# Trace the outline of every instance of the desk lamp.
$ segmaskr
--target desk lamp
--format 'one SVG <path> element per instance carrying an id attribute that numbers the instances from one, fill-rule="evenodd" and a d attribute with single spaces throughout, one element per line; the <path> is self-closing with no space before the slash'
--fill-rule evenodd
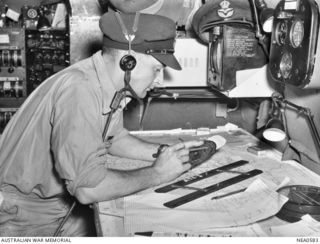
<path id="1" fill-rule="evenodd" d="M 270 118 L 266 124 L 266 128 L 263 132 L 263 137 L 269 141 L 275 142 L 279 142 L 284 140 L 287 136 L 287 131 L 286 126 L 284 122 L 285 120 L 284 113 L 284 109 L 283 105 L 276 100 L 274 95 L 272 98 L 272 106 L 270 116 L 271 114 Z"/>
<path id="2" fill-rule="evenodd" d="M 276 142 L 282 141 L 287 137 L 283 135 L 288 135 L 286 125 L 286 121 L 284 113 L 284 108 L 289 107 L 297 111 L 298 114 L 302 114 L 307 117 L 307 122 L 311 129 L 319 155 L 320 155 L 320 137 L 314 121 L 314 117 L 310 109 L 305 107 L 299 106 L 291 102 L 286 100 L 278 93 L 274 93 L 272 97 L 274 107 L 280 111 L 278 112 L 281 116 L 277 115 L 271 116 L 271 118 L 267 123 L 265 131 L 263 133 L 264 138 L 271 141 Z M 275 108 L 272 109 L 275 110 Z"/>

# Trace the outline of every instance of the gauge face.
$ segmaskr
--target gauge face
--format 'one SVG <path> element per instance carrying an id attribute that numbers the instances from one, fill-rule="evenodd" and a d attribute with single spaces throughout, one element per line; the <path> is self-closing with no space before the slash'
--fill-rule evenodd
<path id="1" fill-rule="evenodd" d="M 278 45 L 282 45 L 286 42 L 285 41 L 287 35 L 288 29 L 287 23 L 283 21 L 281 22 L 279 22 L 276 28 L 276 33 L 275 31 L 276 38 L 276 42 L 277 40 Z"/>
<path id="2" fill-rule="evenodd" d="M 303 40 L 304 36 L 304 26 L 302 21 L 300 20 L 295 20 L 291 27 L 290 34 L 290 39 L 291 45 L 295 48 L 299 47 L 301 44 Z"/>
<path id="3" fill-rule="evenodd" d="M 287 79 L 290 76 L 292 68 L 292 56 L 289 52 L 285 52 L 282 56 L 280 63 L 280 72 L 283 78 Z"/>
<path id="4" fill-rule="evenodd" d="M 221 42 L 218 42 L 218 45 L 216 46 L 216 50 L 214 50 L 214 59 L 213 63 L 215 71 L 219 74 L 221 74 L 222 70 L 222 47 Z"/>
<path id="5" fill-rule="evenodd" d="M 32 19 L 36 18 L 38 14 L 37 11 L 37 10 L 30 8 L 27 12 L 27 16 L 31 19 Z"/>

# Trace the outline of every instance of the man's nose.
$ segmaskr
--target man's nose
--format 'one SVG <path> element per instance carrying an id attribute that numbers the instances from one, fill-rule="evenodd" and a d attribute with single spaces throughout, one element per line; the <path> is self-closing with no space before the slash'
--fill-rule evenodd
<path id="1" fill-rule="evenodd" d="M 163 85 L 164 77 L 164 71 L 162 68 L 160 71 L 159 69 L 156 73 L 156 76 L 154 80 L 154 86 L 161 86 Z"/>

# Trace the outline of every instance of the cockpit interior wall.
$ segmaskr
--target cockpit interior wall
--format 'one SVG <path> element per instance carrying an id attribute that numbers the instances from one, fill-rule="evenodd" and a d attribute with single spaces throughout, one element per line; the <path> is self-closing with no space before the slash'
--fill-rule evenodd
<path id="1" fill-rule="evenodd" d="M 98 23 L 100 17 L 103 13 L 103 11 L 99 4 L 98 0 L 69 0 L 71 8 L 72 15 L 70 17 L 70 60 L 71 64 L 88 57 L 95 52 L 101 48 L 102 35 Z"/>

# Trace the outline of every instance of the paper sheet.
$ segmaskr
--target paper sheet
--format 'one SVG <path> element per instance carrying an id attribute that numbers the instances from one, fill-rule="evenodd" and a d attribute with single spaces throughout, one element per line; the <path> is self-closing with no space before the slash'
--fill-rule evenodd
<path id="1" fill-rule="evenodd" d="M 10 39 L 8 34 L 0 34 L 0 44 L 9 44 L 10 43 Z"/>
<path id="2" fill-rule="evenodd" d="M 267 65 L 262 66 L 264 67 L 259 68 L 242 70 L 236 72 L 236 76 L 237 86 L 233 89 L 227 94 L 231 97 L 247 97 L 251 95 L 248 93 L 248 89 L 253 90 L 255 91 L 253 96 L 260 97 L 270 97 L 274 91 L 267 79 Z"/>
<path id="3" fill-rule="evenodd" d="M 253 224 L 251 225 L 238 227 L 224 228 L 218 228 L 206 231 L 198 232 L 169 232 L 171 233 L 165 232 L 153 232 L 152 236 L 155 237 L 264 237 L 268 236 L 266 232 L 257 224 Z"/>
<path id="4" fill-rule="evenodd" d="M 270 228 L 271 236 L 282 237 L 297 237 L 306 236 L 310 237 L 311 236 L 320 236 L 320 222 L 319 222 L 314 219 L 309 215 L 304 215 L 299 222 L 291 223 L 290 224 L 271 227 Z"/>
<path id="5" fill-rule="evenodd" d="M 66 26 L 66 21 L 67 9 L 65 4 L 61 3 L 60 2 L 57 6 L 54 17 L 52 23 L 52 27 L 57 28 L 65 28 Z"/>
<path id="6" fill-rule="evenodd" d="M 221 227 L 228 227 L 246 225 L 267 218 L 276 214 L 287 200 L 285 196 L 280 195 L 258 178 L 251 184 L 245 192 L 241 193 L 217 200 L 211 200 L 212 195 L 198 199 L 174 209 L 170 209 L 163 206 L 163 203 L 178 197 L 172 193 L 161 194 L 153 192 L 131 196 L 125 199 L 125 229 L 127 233 L 150 231 L 167 232 L 200 232 L 206 229 Z"/>

